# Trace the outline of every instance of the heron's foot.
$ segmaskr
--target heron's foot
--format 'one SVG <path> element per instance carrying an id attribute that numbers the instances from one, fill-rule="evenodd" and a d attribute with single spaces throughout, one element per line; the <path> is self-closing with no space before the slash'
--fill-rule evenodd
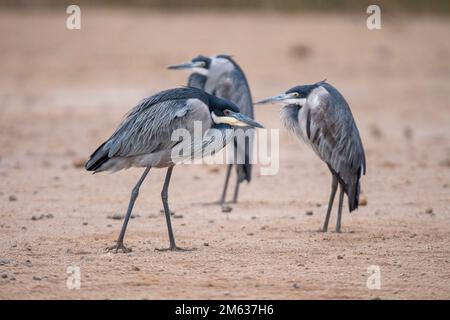
<path id="1" fill-rule="evenodd" d="M 119 242 L 115 245 L 110 247 L 109 246 L 106 250 L 110 252 L 117 253 L 120 251 L 123 253 L 129 253 L 133 250 L 129 248 L 126 248 L 123 242 Z"/>
<path id="2" fill-rule="evenodd" d="M 198 249 L 196 248 L 181 248 L 175 245 L 173 246 L 168 247 L 170 248 L 157 248 L 154 250 L 161 252 L 169 251 L 182 252 L 194 251 Z"/>

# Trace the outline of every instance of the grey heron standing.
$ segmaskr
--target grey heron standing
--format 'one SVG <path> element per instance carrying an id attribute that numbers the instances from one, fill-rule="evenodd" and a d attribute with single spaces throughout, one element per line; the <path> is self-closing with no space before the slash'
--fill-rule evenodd
<path id="1" fill-rule="evenodd" d="M 208 57 L 200 55 L 194 58 L 190 62 L 169 66 L 169 69 L 179 70 L 186 69 L 192 72 L 188 80 L 188 86 L 200 88 L 211 94 L 231 101 L 238 105 L 241 113 L 254 119 L 254 115 L 252 99 L 249 86 L 245 75 L 239 65 L 228 55 L 220 55 Z M 243 161 L 233 161 L 236 166 L 237 178 L 232 203 L 236 203 L 238 198 L 240 184 L 244 181 L 250 182 L 252 165 L 251 160 L 253 133 L 253 129 L 249 129 L 250 131 L 246 132 L 247 138 L 244 140 L 234 139 L 234 151 L 235 159 L 243 159 Z M 222 194 L 219 202 L 222 206 L 225 202 L 229 179 L 233 163 L 227 165 L 227 170 Z"/>
<path id="2" fill-rule="evenodd" d="M 258 102 L 258 104 L 273 102 L 281 102 L 286 104 L 281 111 L 281 119 L 285 127 L 306 142 L 327 165 L 332 175 L 332 182 L 331 193 L 323 227 L 320 231 L 327 232 L 329 219 L 336 192 L 339 184 L 340 189 L 338 213 L 336 225 L 336 232 L 341 232 L 341 218 L 344 193 L 347 194 L 349 210 L 350 212 L 358 208 L 360 189 L 360 178 L 366 171 L 365 154 L 359 133 L 348 104 L 340 92 L 324 80 L 315 84 L 298 86 L 291 88 L 283 94 Z"/>
<path id="3" fill-rule="evenodd" d="M 143 174 L 133 189 L 121 231 L 115 246 L 111 250 L 129 252 L 123 242 L 128 222 L 141 185 L 152 167 L 159 168 L 168 167 L 161 195 L 169 234 L 170 248 L 160 250 L 184 250 L 177 247 L 172 229 L 168 199 L 168 189 L 173 167 L 176 163 L 173 158 L 172 150 L 182 141 L 174 141 L 171 136 L 176 129 L 183 129 L 195 136 L 194 127 L 201 123 L 202 135 L 200 143 L 196 141 L 188 142 L 201 153 L 203 148 L 213 144 L 220 149 L 233 139 L 232 126 L 243 126 L 262 127 L 251 118 L 239 113 L 239 109 L 234 103 L 211 95 L 197 88 L 176 88 L 161 92 L 141 100 L 129 113 L 109 139 L 98 147 L 87 162 L 85 166 L 87 170 L 96 172 L 107 171 L 116 171 L 131 167 L 146 167 Z M 207 133 L 214 130 L 208 129 L 214 129 L 221 133 L 221 138 L 213 139 Z"/>

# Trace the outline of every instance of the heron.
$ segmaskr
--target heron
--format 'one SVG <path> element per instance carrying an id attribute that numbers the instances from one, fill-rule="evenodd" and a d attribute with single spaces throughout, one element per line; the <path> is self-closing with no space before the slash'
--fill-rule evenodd
<path id="1" fill-rule="evenodd" d="M 170 244 L 169 248 L 160 250 L 182 251 L 187 250 L 177 246 L 172 228 L 170 212 L 168 202 L 168 190 L 173 168 L 178 162 L 174 160 L 174 149 L 185 141 L 174 139 L 172 134 L 180 129 L 195 135 L 194 128 L 200 124 L 203 136 L 198 140 L 187 141 L 193 148 L 192 153 L 184 156 L 199 155 L 205 148 L 213 146 L 219 150 L 232 140 L 233 132 L 232 127 L 262 127 L 259 123 L 239 112 L 239 108 L 233 103 L 227 100 L 211 95 L 199 88 L 181 88 L 169 89 L 143 99 L 127 114 L 122 122 L 111 136 L 93 152 L 85 166 L 87 170 L 95 173 L 105 171 L 114 172 L 131 167 L 145 167 L 144 172 L 132 190 L 128 207 L 120 233 L 115 246 L 107 249 L 117 252 L 121 251 L 126 253 L 131 251 L 124 244 L 124 238 L 127 226 L 141 185 L 152 168 L 167 168 L 161 195 L 168 231 Z M 218 136 L 214 132 L 219 132 L 220 136 L 216 139 L 211 139 Z"/>
<path id="2" fill-rule="evenodd" d="M 284 126 L 311 147 L 321 160 L 327 164 L 332 176 L 331 193 L 323 227 L 319 231 L 327 232 L 331 212 L 338 185 L 340 190 L 338 211 L 335 232 L 341 233 L 341 220 L 344 195 L 347 194 L 349 211 L 351 212 L 358 208 L 360 191 L 360 177 L 366 173 L 366 166 L 365 153 L 359 132 L 348 104 L 342 94 L 333 86 L 324 80 L 313 84 L 296 86 L 279 95 L 257 102 L 257 104 L 274 103 L 278 102 L 286 105 L 281 110 L 280 118 Z"/>
<path id="3" fill-rule="evenodd" d="M 211 94 L 231 101 L 238 105 L 241 113 L 254 119 L 254 114 L 252 98 L 249 86 L 245 75 L 240 66 L 228 55 L 225 54 L 208 57 L 201 55 L 193 58 L 190 62 L 168 66 L 168 68 L 174 70 L 187 70 L 192 72 L 188 79 L 188 86 L 200 88 Z M 238 199 L 240 184 L 245 181 L 250 182 L 252 167 L 251 160 L 252 146 L 254 130 L 249 128 L 245 139 L 240 140 L 236 138 L 234 140 L 232 154 L 236 156 L 227 166 L 224 185 L 219 203 L 222 207 L 225 202 L 228 185 L 233 165 L 235 163 L 237 176 L 232 203 L 237 203 Z M 243 159 L 238 161 L 237 159 Z"/>

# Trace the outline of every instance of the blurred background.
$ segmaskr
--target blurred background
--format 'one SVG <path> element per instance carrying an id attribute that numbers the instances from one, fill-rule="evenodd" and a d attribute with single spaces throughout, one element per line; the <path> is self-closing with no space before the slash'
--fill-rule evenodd
<path id="1" fill-rule="evenodd" d="M 191 293 L 190 297 L 227 297 L 226 292 L 238 292 L 238 297 L 298 297 L 282 287 L 287 280 L 281 269 L 297 274 L 295 258 L 302 252 L 317 263 L 302 284 L 310 289 L 308 297 L 359 297 L 374 294 L 352 284 L 360 267 L 365 275 L 366 262 L 371 259 L 392 271 L 386 297 L 449 298 L 449 290 L 450 144 L 450 1 L 277 1 L 273 0 L 229 1 L 58 1 L 4 1 L 0 2 L 0 219 L 0 252 L 19 260 L 36 260 L 36 269 L 18 266 L 18 282 L 4 282 L 9 296 L 24 297 L 26 292 L 41 297 L 114 297 L 114 292 L 138 298 L 140 293 L 169 297 Z M 142 287 L 124 291 L 134 274 L 98 274 L 83 284 L 92 290 L 75 293 L 60 289 L 58 283 L 41 281 L 39 287 L 20 279 L 37 271 L 52 274 L 53 267 L 65 270 L 65 264 L 86 255 L 85 266 L 92 274 L 109 266 L 98 254 L 116 237 L 121 222 L 106 218 L 126 207 L 130 188 L 138 178 L 140 170 L 93 176 L 84 171 L 83 166 L 90 153 L 110 135 L 125 113 L 142 98 L 162 89 L 185 85 L 187 74 L 166 70 L 168 65 L 187 61 L 197 55 L 231 54 L 246 73 L 255 100 L 280 93 L 295 85 L 312 83 L 325 79 L 340 90 L 350 104 L 366 150 L 368 170 L 362 181 L 363 194 L 368 204 L 343 220 L 344 235 L 332 238 L 332 246 L 319 246 L 323 237 L 310 232 L 322 223 L 330 185 L 327 169 L 308 148 L 281 129 L 280 170 L 277 176 L 260 176 L 256 169 L 253 183 L 241 188 L 241 202 L 226 220 L 219 208 L 198 206 L 202 199 L 218 199 L 224 171 L 221 166 L 196 166 L 188 170 L 175 168 L 171 194 L 172 208 L 185 216 L 174 222 L 177 236 L 191 244 L 204 239 L 240 272 L 231 289 L 225 279 L 220 290 L 201 281 L 186 278 L 175 269 L 165 272 L 171 278 L 141 279 Z M 160 208 L 159 194 L 164 171 L 154 169 L 136 208 L 141 217 L 139 223 L 131 223 L 128 241 L 137 251 L 165 245 L 166 231 Z M 269 129 L 279 129 L 278 106 L 256 107 L 256 118 Z M 81 9 L 81 30 L 66 29 L 68 4 L 78 4 Z M 377 3 L 381 8 L 381 30 L 368 30 L 366 7 Z M 186 269 L 197 271 L 208 265 L 211 256 L 200 250 L 196 255 L 197 264 L 173 258 Z M 274 285 L 254 287 L 255 272 L 259 267 Z M 341 269 L 346 278 L 334 291 L 324 274 L 338 274 Z M 271 270 L 273 256 L 250 255 L 261 249 L 261 243 L 277 257 L 277 270 Z M 227 278 L 227 266 L 219 261 L 214 271 L 215 277 Z M 335 252 L 346 254 L 345 269 L 336 265 Z M 165 284 L 174 281 L 184 289 L 174 292 Z M 145 263 L 146 255 L 136 254 L 134 263 Z M 147 279 L 148 285 L 159 284 L 155 290 L 144 290 Z M 153 256 L 152 263 L 168 266 Z M 408 266 L 408 272 L 402 271 L 398 264 Z M 243 249 L 236 254 L 236 241 Z M 414 285 L 404 279 L 410 277 L 415 279 Z M 158 215 L 158 219 L 149 220 L 148 215 Z M 315 215 L 302 214 L 312 209 Z M 352 243 L 358 243 L 358 254 Z"/>

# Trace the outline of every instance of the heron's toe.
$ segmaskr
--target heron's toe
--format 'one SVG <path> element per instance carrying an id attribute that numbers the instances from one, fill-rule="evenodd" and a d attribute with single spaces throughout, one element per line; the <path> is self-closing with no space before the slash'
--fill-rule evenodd
<path id="1" fill-rule="evenodd" d="M 119 243 L 115 245 L 107 248 L 106 250 L 109 252 L 116 253 L 120 252 L 119 251 L 123 253 L 129 253 L 133 250 L 130 248 L 125 247 L 123 243 Z"/>
<path id="2" fill-rule="evenodd" d="M 167 251 L 176 251 L 183 252 L 194 251 L 198 249 L 196 248 L 183 248 L 176 246 L 171 247 L 167 248 L 155 248 L 156 251 L 164 252 Z"/>

